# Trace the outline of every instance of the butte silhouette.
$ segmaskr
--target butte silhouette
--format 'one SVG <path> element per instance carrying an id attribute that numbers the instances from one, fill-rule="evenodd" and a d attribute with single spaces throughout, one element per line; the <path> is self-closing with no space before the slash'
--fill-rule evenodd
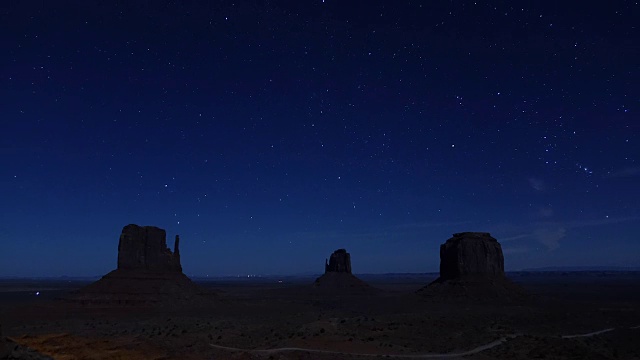
<path id="1" fill-rule="evenodd" d="M 117 269 L 110 272 L 97 281 L 79 290 L 66 299 L 86 305 L 175 305 L 187 302 L 196 302 L 204 300 L 206 292 L 191 281 L 182 271 L 179 247 L 180 237 L 176 235 L 173 252 L 166 246 L 166 230 L 157 227 L 129 224 L 123 228 L 119 239 Z"/>
<path id="2" fill-rule="evenodd" d="M 325 273 L 314 281 L 314 286 L 317 290 L 333 293 L 343 293 L 347 294 L 351 293 L 376 291 L 375 289 L 363 281 L 352 274 L 351 263 L 351 255 L 344 249 L 338 249 L 332 253 L 328 261 L 325 260 Z"/>
<path id="3" fill-rule="evenodd" d="M 440 276 L 434 281 L 416 293 L 432 299 L 448 301 L 476 301 L 507 302 L 524 300 L 527 296 L 522 289 L 507 278 L 504 272 L 504 258 L 500 243 L 488 233 L 482 232 L 453 233 L 453 237 L 440 246 Z"/>

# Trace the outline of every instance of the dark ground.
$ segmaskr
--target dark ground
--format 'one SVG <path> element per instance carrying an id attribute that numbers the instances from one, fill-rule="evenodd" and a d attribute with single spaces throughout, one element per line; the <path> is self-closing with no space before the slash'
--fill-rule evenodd
<path id="1" fill-rule="evenodd" d="M 528 300 L 517 303 L 482 303 L 468 299 L 457 300 L 429 299 L 416 295 L 416 291 L 436 278 L 436 274 L 360 275 L 361 279 L 381 290 L 376 294 L 343 295 L 314 291 L 311 285 L 315 277 L 302 277 L 196 280 L 200 285 L 217 293 L 208 305 L 188 308 L 173 307 L 160 309 L 83 307 L 54 300 L 86 284 L 90 280 L 0 280 L 0 320 L 5 336 L 59 359 L 211 359 L 230 358 L 321 359 L 354 358 L 354 353 L 389 355 L 461 352 L 489 343 L 506 335 L 519 334 L 516 338 L 496 347 L 463 357 L 467 359 L 640 359 L 640 329 L 636 328 L 640 323 L 640 272 L 523 272 L 509 274 L 510 278 L 532 295 Z M 304 351 L 285 351 L 269 353 L 241 352 L 214 348 L 210 344 L 247 349 L 267 349 L 287 347 L 330 350 L 342 354 L 326 354 Z M 611 328 L 616 330 L 588 337 L 562 338 L 563 335 L 585 334 Z"/>

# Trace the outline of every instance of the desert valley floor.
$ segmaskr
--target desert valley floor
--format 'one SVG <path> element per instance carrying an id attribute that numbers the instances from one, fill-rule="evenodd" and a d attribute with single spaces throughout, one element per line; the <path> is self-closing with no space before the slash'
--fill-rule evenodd
<path id="1" fill-rule="evenodd" d="M 1 280 L 0 285 L 1 320 L 3 335 L 17 343 L 58 359 L 363 359 L 383 356 L 387 358 L 472 359 L 640 359 L 640 272 L 520 272 L 507 275 L 531 295 L 526 300 L 510 303 L 479 302 L 469 298 L 454 301 L 420 296 L 416 291 L 436 278 L 437 274 L 365 275 L 359 277 L 380 291 L 358 294 L 342 294 L 338 292 L 319 292 L 312 287 L 313 277 L 257 278 L 217 279 L 213 281 L 195 281 L 212 293 L 206 302 L 191 306 L 172 306 L 153 309 L 133 306 L 113 307 L 85 306 L 57 300 L 87 282 L 60 280 Z"/>

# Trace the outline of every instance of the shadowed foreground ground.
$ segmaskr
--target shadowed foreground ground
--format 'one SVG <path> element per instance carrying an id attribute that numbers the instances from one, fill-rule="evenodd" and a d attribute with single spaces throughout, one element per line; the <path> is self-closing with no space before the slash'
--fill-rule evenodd
<path id="1" fill-rule="evenodd" d="M 640 358 L 640 285 L 640 273 L 524 273 L 511 275 L 514 280 L 535 296 L 526 301 L 506 304 L 485 303 L 466 299 L 456 302 L 419 296 L 414 293 L 434 278 L 424 275 L 382 276 L 361 277 L 365 281 L 381 290 L 376 293 L 345 295 L 315 291 L 310 285 L 314 279 L 262 279 L 255 281 L 224 281 L 200 283 L 219 294 L 210 304 L 189 308 L 142 309 L 130 307 L 122 309 L 77 306 L 51 300 L 79 284 L 5 282 L 0 286 L 3 332 L 18 343 L 60 359 L 312 359 L 369 358 L 373 355 L 401 355 L 396 358 L 422 357 L 426 354 L 451 354 L 447 358 L 488 345 L 480 351 L 466 354 L 465 359 L 629 359 Z M 591 336 L 563 338 L 564 335 L 591 334 Z M 48 289 L 35 297 L 36 288 Z M 515 334 L 502 343 L 492 343 Z"/>

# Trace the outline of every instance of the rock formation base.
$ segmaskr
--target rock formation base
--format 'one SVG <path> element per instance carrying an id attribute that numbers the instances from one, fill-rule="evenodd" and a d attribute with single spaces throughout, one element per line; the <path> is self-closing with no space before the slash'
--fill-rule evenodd
<path id="1" fill-rule="evenodd" d="M 343 293 L 366 292 L 370 292 L 375 291 L 375 289 L 362 280 L 351 274 L 332 272 L 328 272 L 315 280 L 314 284 L 314 288 L 320 291 L 328 292 Z"/>
<path id="2" fill-rule="evenodd" d="M 522 288 L 505 277 L 484 278 L 480 277 L 466 277 L 457 279 L 443 280 L 441 281 L 437 280 L 424 287 L 417 291 L 417 294 L 431 300 L 449 302 L 493 303 L 497 304 L 502 303 L 510 303 L 526 301 L 529 298 L 527 294 Z"/>
<path id="3" fill-rule="evenodd" d="M 181 273 L 166 273 L 135 271 L 118 269 L 110 272 L 97 281 L 79 290 L 69 299 L 82 305 L 93 306 L 163 306 L 182 305 L 186 303 L 196 303 L 205 301 L 206 296 L 210 295 L 193 282 L 185 275 Z"/>

